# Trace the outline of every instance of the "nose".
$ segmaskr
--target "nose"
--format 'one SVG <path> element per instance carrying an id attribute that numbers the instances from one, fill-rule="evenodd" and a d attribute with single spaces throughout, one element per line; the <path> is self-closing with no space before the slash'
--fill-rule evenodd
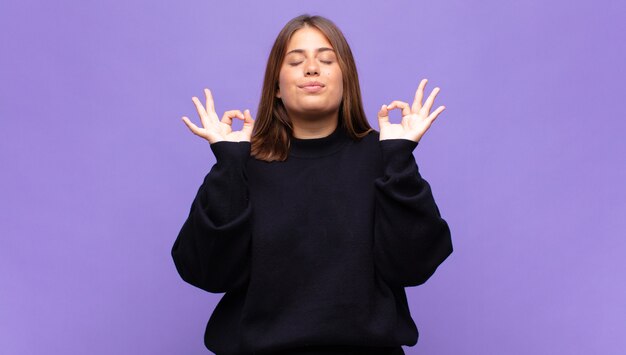
<path id="1" fill-rule="evenodd" d="M 305 68 L 306 76 L 317 75 L 319 75 L 319 67 L 315 59 L 307 61 Z"/>

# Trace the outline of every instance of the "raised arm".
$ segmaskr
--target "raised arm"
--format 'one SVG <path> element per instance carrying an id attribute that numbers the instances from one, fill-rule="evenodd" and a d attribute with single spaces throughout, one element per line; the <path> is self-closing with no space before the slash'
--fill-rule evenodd
<path id="1" fill-rule="evenodd" d="M 377 270 L 386 282 L 397 287 L 407 287 L 422 284 L 434 273 L 437 268 L 452 252 L 452 246 L 449 226 L 441 216 L 433 197 L 430 185 L 422 177 L 412 153 L 421 138 L 437 116 L 446 107 L 440 106 L 434 113 L 428 114 L 439 89 L 435 88 L 423 107 L 421 103 L 426 82 L 425 78 L 420 84 L 412 107 L 402 101 L 395 101 L 389 106 L 383 105 L 378 115 L 380 127 L 380 145 L 384 174 L 375 181 L 376 192 L 374 253 Z M 403 118 L 400 124 L 389 123 L 388 111 L 401 107 Z"/>
<path id="2" fill-rule="evenodd" d="M 221 122 L 217 120 L 210 91 L 206 90 L 207 98 L 207 111 L 202 107 L 197 98 L 193 98 L 201 118 L 204 128 L 198 128 L 186 118 L 182 118 L 193 133 L 208 140 L 216 158 L 216 162 L 204 179 L 192 203 L 189 214 L 181 229 L 173 246 L 171 253 L 178 272 L 185 281 L 209 292 L 220 293 L 246 286 L 249 276 L 250 268 L 251 214 L 246 171 L 246 163 L 250 155 L 250 133 L 254 122 L 246 109 L 245 115 L 238 111 L 227 111 Z M 234 117 L 245 119 L 243 131 L 232 132 L 231 125 Z"/>

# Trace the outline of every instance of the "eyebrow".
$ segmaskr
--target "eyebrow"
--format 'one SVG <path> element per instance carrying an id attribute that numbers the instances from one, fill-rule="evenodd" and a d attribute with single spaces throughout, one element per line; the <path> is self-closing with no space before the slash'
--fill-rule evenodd
<path id="1" fill-rule="evenodd" d="M 336 52 L 331 48 L 325 47 L 321 47 L 316 50 L 317 53 L 322 52 L 329 51 Z M 286 55 L 293 54 L 291 53 L 296 53 L 303 54 L 305 51 L 302 49 L 295 49 L 286 53 Z"/>

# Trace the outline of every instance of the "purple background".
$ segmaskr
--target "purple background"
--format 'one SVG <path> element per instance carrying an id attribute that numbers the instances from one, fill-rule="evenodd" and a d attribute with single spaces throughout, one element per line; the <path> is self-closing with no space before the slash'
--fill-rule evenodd
<path id="1" fill-rule="evenodd" d="M 176 272 L 169 252 L 201 181 L 215 161 L 207 142 L 191 134 L 179 117 L 186 115 L 199 122 L 190 97 L 212 88 L 220 117 L 224 110 L 249 108 L 255 116 L 266 59 L 277 32 L 291 18 L 305 12 L 327 16 L 344 31 L 357 60 L 366 111 L 373 127 L 378 129 L 375 113 L 380 105 L 396 99 L 410 101 L 421 78 L 429 78 L 428 93 L 437 85 L 442 89 L 434 104 L 448 106 L 414 152 L 423 175 L 431 184 L 440 210 L 451 226 L 455 251 L 424 286 L 407 289 L 413 316 L 422 334 L 416 347 L 405 347 L 406 354 L 622 354 L 626 346 L 626 222 L 624 90 L 626 54 L 623 1 L 503 1 L 499 0 L 409 1 L 316 1 L 308 4 L 292 1 L 239 2 L 89 1 L 2 1 L 0 8 L 0 193 L 0 353 L 11 354 L 204 354 L 203 329 L 220 296 L 185 285 Z"/>

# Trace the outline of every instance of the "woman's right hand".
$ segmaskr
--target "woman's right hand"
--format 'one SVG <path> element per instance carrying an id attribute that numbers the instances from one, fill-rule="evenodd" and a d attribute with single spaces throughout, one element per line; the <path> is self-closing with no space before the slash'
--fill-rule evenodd
<path id="1" fill-rule="evenodd" d="M 249 110 L 245 110 L 243 114 L 240 110 L 234 110 L 226 111 L 220 121 L 216 113 L 213 98 L 209 89 L 205 88 L 204 90 L 206 97 L 206 110 L 202 105 L 198 98 L 194 96 L 192 99 L 200 117 L 203 128 L 198 127 L 185 116 L 182 119 L 189 129 L 195 134 L 207 140 L 212 144 L 221 141 L 232 141 L 230 142 L 250 141 L 254 125 L 254 121 L 250 114 Z M 232 131 L 232 118 L 240 119 L 244 121 L 243 128 L 239 131 Z"/>

